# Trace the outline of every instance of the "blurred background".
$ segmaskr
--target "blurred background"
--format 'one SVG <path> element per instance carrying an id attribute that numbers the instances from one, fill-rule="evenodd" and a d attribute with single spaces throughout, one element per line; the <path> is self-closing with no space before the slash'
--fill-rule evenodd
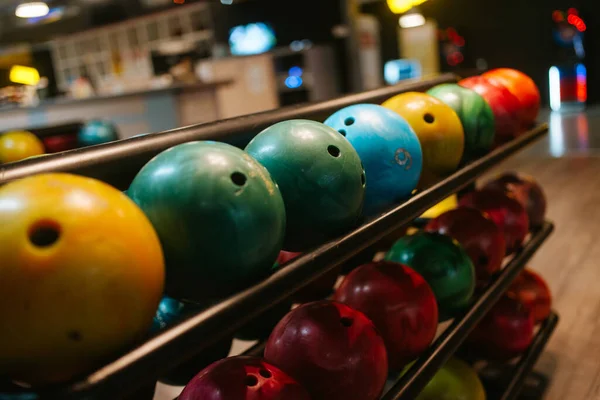
<path id="1" fill-rule="evenodd" d="M 450 71 L 466 77 L 496 67 L 514 67 L 533 77 L 541 90 L 544 103 L 555 110 L 578 108 L 598 101 L 600 54 L 598 50 L 600 6 L 596 0 L 506 0 L 500 1 L 454 0 L 315 0 L 293 1 L 269 0 L 48 0 L 44 2 L 0 0 L 0 130 L 28 129 L 99 118 L 110 120 L 118 126 L 121 138 L 271 109 L 290 104 L 327 99 L 345 93 L 374 88 L 408 79 Z"/>

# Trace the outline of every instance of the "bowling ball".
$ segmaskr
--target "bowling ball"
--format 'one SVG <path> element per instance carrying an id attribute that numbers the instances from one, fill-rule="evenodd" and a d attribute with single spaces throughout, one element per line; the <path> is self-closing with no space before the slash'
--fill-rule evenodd
<path id="1" fill-rule="evenodd" d="M 476 92 L 484 98 L 490 106 L 494 114 L 496 134 L 495 139 L 496 146 L 511 140 L 518 136 L 521 131 L 521 106 L 519 101 L 505 86 L 499 85 L 496 81 L 492 81 L 480 76 L 475 76 L 460 81 L 459 85 L 463 86 Z"/>
<path id="2" fill-rule="evenodd" d="M 430 219 L 435 218 L 439 216 L 448 211 L 455 209 L 458 205 L 458 199 L 456 194 L 453 194 L 440 202 L 422 214 L 420 218 L 425 219 Z"/>
<path id="3" fill-rule="evenodd" d="M 511 285 L 508 291 L 508 296 L 519 300 L 526 308 L 532 312 L 535 323 L 540 323 L 547 319 L 551 312 L 551 294 L 548 285 L 541 276 L 532 270 L 526 269 L 520 273 L 520 274 Z"/>
<path id="4" fill-rule="evenodd" d="M 241 356 L 228 358 L 214 363 L 203 370 L 190 381 L 184 389 L 178 400 L 306 400 L 312 400 L 307 391 L 298 382 L 276 367 L 259 358 Z"/>
<path id="5" fill-rule="evenodd" d="M 48 153 L 55 153 L 69 150 L 74 149 L 78 147 L 78 138 L 77 134 L 68 134 L 66 135 L 58 135 L 54 136 L 46 137 L 42 139 L 44 145 Z"/>
<path id="6" fill-rule="evenodd" d="M 374 400 L 379 398 L 387 378 L 388 368 L 386 350 L 383 340 L 370 320 L 362 313 L 340 303 L 328 301 L 320 301 L 302 305 L 288 313 L 276 327 L 267 342 L 265 350 L 265 359 L 280 367 L 306 387 L 313 400 Z"/>
<path id="7" fill-rule="evenodd" d="M 266 340 L 269 336 L 274 328 L 281 319 L 292 309 L 293 302 L 289 300 L 276 305 L 257 317 L 253 318 L 250 322 L 240 329 L 235 335 L 237 339 L 250 341 L 253 340 Z"/>
<path id="8" fill-rule="evenodd" d="M 44 145 L 33 133 L 25 131 L 12 131 L 0 135 L 0 163 L 7 163 L 19 161 L 27 158 L 44 154 Z"/>
<path id="9" fill-rule="evenodd" d="M 384 102 L 383 106 L 396 112 L 407 120 L 419 138 L 423 154 L 423 169 L 419 186 L 421 188 L 427 187 L 455 171 L 459 165 L 465 148 L 465 136 L 461 122 L 455 111 L 438 99 L 423 93 L 410 92 L 398 95 Z"/>
<path id="10" fill-rule="evenodd" d="M 185 303 L 166 296 L 161 299 L 153 320 L 153 324 L 151 329 L 151 333 L 156 333 L 172 325 L 201 310 L 201 307 L 195 306 L 190 303 Z"/>
<path id="11" fill-rule="evenodd" d="M 530 127 L 536 120 L 540 109 L 540 92 L 534 81 L 527 75 L 515 69 L 499 68 L 487 72 L 482 75 L 485 78 L 504 86 L 519 100 L 522 111 L 522 127 L 526 129 Z"/>
<path id="12" fill-rule="evenodd" d="M 530 346 L 534 335 L 534 321 L 533 314 L 518 300 L 505 295 L 493 307 L 490 311 L 479 323 L 468 337 L 465 345 L 469 351 L 483 358 L 494 361 L 507 361 L 523 353 Z"/>
<path id="13" fill-rule="evenodd" d="M 5 329 L 0 329 L 0 373 L 29 384 L 41 384 L 66 380 L 90 368 L 146 335 L 150 327 L 163 290 L 164 276 L 163 255 L 158 237 L 145 215 L 121 192 L 99 181 L 68 174 L 55 173 L 38 175 L 10 183 L 0 188 L 0 309 Z"/>
<path id="14" fill-rule="evenodd" d="M 418 184 L 423 164 L 421 146 L 418 138 L 408 123 L 396 113 L 386 108 L 371 104 L 363 104 L 347 107 L 337 112 L 328 118 L 324 123 L 339 132 L 348 139 L 358 154 L 364 166 L 368 181 L 366 188 L 365 201 L 363 214 L 368 216 L 379 213 L 409 198 L 411 194 Z"/>
<path id="15" fill-rule="evenodd" d="M 406 236 L 397 241 L 385 256 L 386 260 L 401 263 L 410 267 L 423 276 L 432 289 L 436 297 L 441 320 L 448 319 L 464 309 L 469 303 L 475 289 L 475 273 L 473 264 L 465 251 L 456 240 L 441 234 L 420 231 L 412 235 Z"/>
<path id="16" fill-rule="evenodd" d="M 336 292 L 334 299 L 364 313 L 373 322 L 383 338 L 386 346 L 390 369 L 400 370 L 408 363 L 416 358 L 429 347 L 435 336 L 438 323 L 438 310 L 435 296 L 430 287 L 421 275 L 405 265 L 383 261 L 363 265 L 352 271 L 344 280 Z"/>
<path id="17" fill-rule="evenodd" d="M 528 233 L 529 223 L 529 219 L 524 207 L 511 194 L 507 194 L 501 191 L 492 189 L 484 189 L 471 192 L 460 199 L 458 203 L 462 206 L 475 208 L 485 213 L 489 218 L 495 222 L 504 235 L 506 246 L 506 255 L 512 254 L 521 248 Z"/>
<path id="18" fill-rule="evenodd" d="M 321 123 L 305 120 L 292 120 L 278 123 L 268 128 L 256 136 L 246 147 L 246 151 L 265 167 L 279 186 L 284 200 L 287 219 L 287 225 L 284 249 L 290 251 L 304 251 L 340 234 L 357 224 L 361 215 L 365 192 L 366 178 L 359 156 L 348 141 L 335 130 Z"/>
<path id="19" fill-rule="evenodd" d="M 97 120 L 93 120 L 88 122 L 83 126 L 78 134 L 78 139 L 79 145 L 83 147 L 96 145 L 114 141 L 119 139 L 117 127 L 111 121 Z"/>
<path id="20" fill-rule="evenodd" d="M 485 100 L 479 94 L 472 90 L 464 88 L 456 84 L 442 84 L 431 89 L 426 93 L 439 99 L 452 108 L 457 114 L 461 121 L 464 130 L 465 140 L 465 148 L 462 163 L 465 164 L 486 154 L 493 146 L 495 134 L 495 122 L 494 115 L 491 108 Z"/>
<path id="21" fill-rule="evenodd" d="M 509 172 L 503 174 L 486 184 L 486 188 L 491 188 L 498 189 L 511 194 L 525 207 L 529 218 L 530 226 L 535 227 L 541 226 L 544 222 L 546 213 L 547 205 L 546 197 L 542 188 L 532 177 L 514 172 Z"/>
<path id="22" fill-rule="evenodd" d="M 506 250 L 505 237 L 496 224 L 477 209 L 462 207 L 447 212 L 430 221 L 424 230 L 450 236 L 460 243 L 469 256 L 475 268 L 477 283 L 480 287 L 486 285 L 493 274 L 501 269 Z"/>
<path id="23" fill-rule="evenodd" d="M 147 164 L 135 178 L 127 193 L 147 215 L 157 231 L 165 252 L 166 268 L 166 295 L 178 299 L 186 299 L 199 302 L 225 296 L 269 275 L 282 243 L 285 227 L 285 212 L 282 198 L 276 184 L 271 180 L 267 171 L 246 153 L 230 145 L 213 142 L 192 142 L 176 146 L 158 155 Z"/>
<path id="24" fill-rule="evenodd" d="M 417 396 L 416 400 L 486 400 L 486 393 L 479 377 L 474 369 L 466 363 L 456 358 L 451 358 L 442 368 L 438 370 L 434 376 L 421 393 Z"/>
<path id="25" fill-rule="evenodd" d="M 275 266 L 280 266 L 285 264 L 293 260 L 303 254 L 300 252 L 290 252 L 282 250 L 279 254 L 278 258 L 277 258 Z"/>

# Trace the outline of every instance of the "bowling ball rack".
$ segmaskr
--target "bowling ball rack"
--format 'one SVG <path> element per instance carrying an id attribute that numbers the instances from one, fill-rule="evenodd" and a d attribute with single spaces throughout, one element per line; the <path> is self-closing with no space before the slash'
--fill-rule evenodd
<path id="1" fill-rule="evenodd" d="M 36 391 L 37 399 L 145 399 L 140 395 L 162 375 L 203 352 L 224 337 L 230 335 L 326 273 L 343 264 L 358 265 L 372 255 L 377 244 L 402 228 L 408 226 L 425 211 L 443 199 L 471 185 L 481 176 L 499 163 L 545 135 L 548 130 L 547 124 L 541 124 L 467 165 L 433 186 L 414 195 L 411 199 L 364 223 L 352 231 L 313 250 L 288 263 L 268 278 L 207 308 L 186 320 L 165 330 L 88 374 L 65 384 L 41 388 Z M 218 140 L 242 147 L 263 129 L 279 121 L 300 118 L 322 121 L 332 113 L 349 105 L 363 103 L 380 103 L 391 96 L 408 91 L 424 91 L 439 84 L 457 82 L 454 74 L 444 74 L 432 79 L 410 82 L 319 103 L 295 106 L 208 124 L 193 126 L 52 155 L 46 157 L 0 166 L 0 185 L 34 174 L 50 172 L 68 172 L 100 179 L 120 189 L 126 189 L 142 166 L 157 154 L 175 145 L 196 140 Z M 552 222 L 546 222 L 532 232 L 520 251 L 507 260 L 507 264 L 464 314 L 458 316 L 403 376 L 394 378 L 390 388 L 383 395 L 382 400 L 414 399 L 434 375 L 457 350 L 470 332 L 501 296 L 554 229 Z M 501 399 L 515 399 L 559 318 L 553 313 L 542 326 L 530 348 L 516 365 L 510 378 L 509 393 Z M 247 354 L 260 354 L 262 344 L 257 344 Z M 0 398 L 4 398 L 2 385 L 0 385 Z"/>

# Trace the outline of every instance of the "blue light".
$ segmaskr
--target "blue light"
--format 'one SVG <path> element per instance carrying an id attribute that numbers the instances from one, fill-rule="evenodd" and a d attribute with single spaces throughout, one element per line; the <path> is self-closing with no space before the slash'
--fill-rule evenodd
<path id="1" fill-rule="evenodd" d="M 303 74 L 303 70 L 301 67 L 295 66 L 290 68 L 288 73 L 290 76 L 301 77 Z"/>
<path id="2" fill-rule="evenodd" d="M 290 89 L 296 89 L 302 86 L 303 84 L 303 79 L 297 76 L 288 76 L 285 81 L 285 85 Z"/>
<path id="3" fill-rule="evenodd" d="M 253 23 L 243 26 L 239 26 L 232 29 L 230 33 L 229 42 L 232 54 L 237 55 L 250 55 L 263 53 L 272 49 L 276 45 L 276 40 L 274 32 L 267 24 L 261 23 Z"/>

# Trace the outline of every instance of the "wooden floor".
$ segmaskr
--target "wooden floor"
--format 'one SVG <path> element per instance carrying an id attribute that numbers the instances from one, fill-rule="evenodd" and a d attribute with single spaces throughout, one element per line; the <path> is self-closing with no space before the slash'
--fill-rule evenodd
<path id="1" fill-rule="evenodd" d="M 547 375 L 552 381 L 544 399 L 555 400 L 600 399 L 600 109 L 592 109 L 585 113 L 566 115 L 554 114 L 548 118 L 551 122 L 551 130 L 547 138 L 496 168 L 491 175 L 507 170 L 516 170 L 533 176 L 543 185 L 549 201 L 548 217 L 556 223 L 556 231 L 530 262 L 530 267 L 539 272 L 548 281 L 553 293 L 553 306 L 562 319 L 536 367 L 537 371 Z"/>

